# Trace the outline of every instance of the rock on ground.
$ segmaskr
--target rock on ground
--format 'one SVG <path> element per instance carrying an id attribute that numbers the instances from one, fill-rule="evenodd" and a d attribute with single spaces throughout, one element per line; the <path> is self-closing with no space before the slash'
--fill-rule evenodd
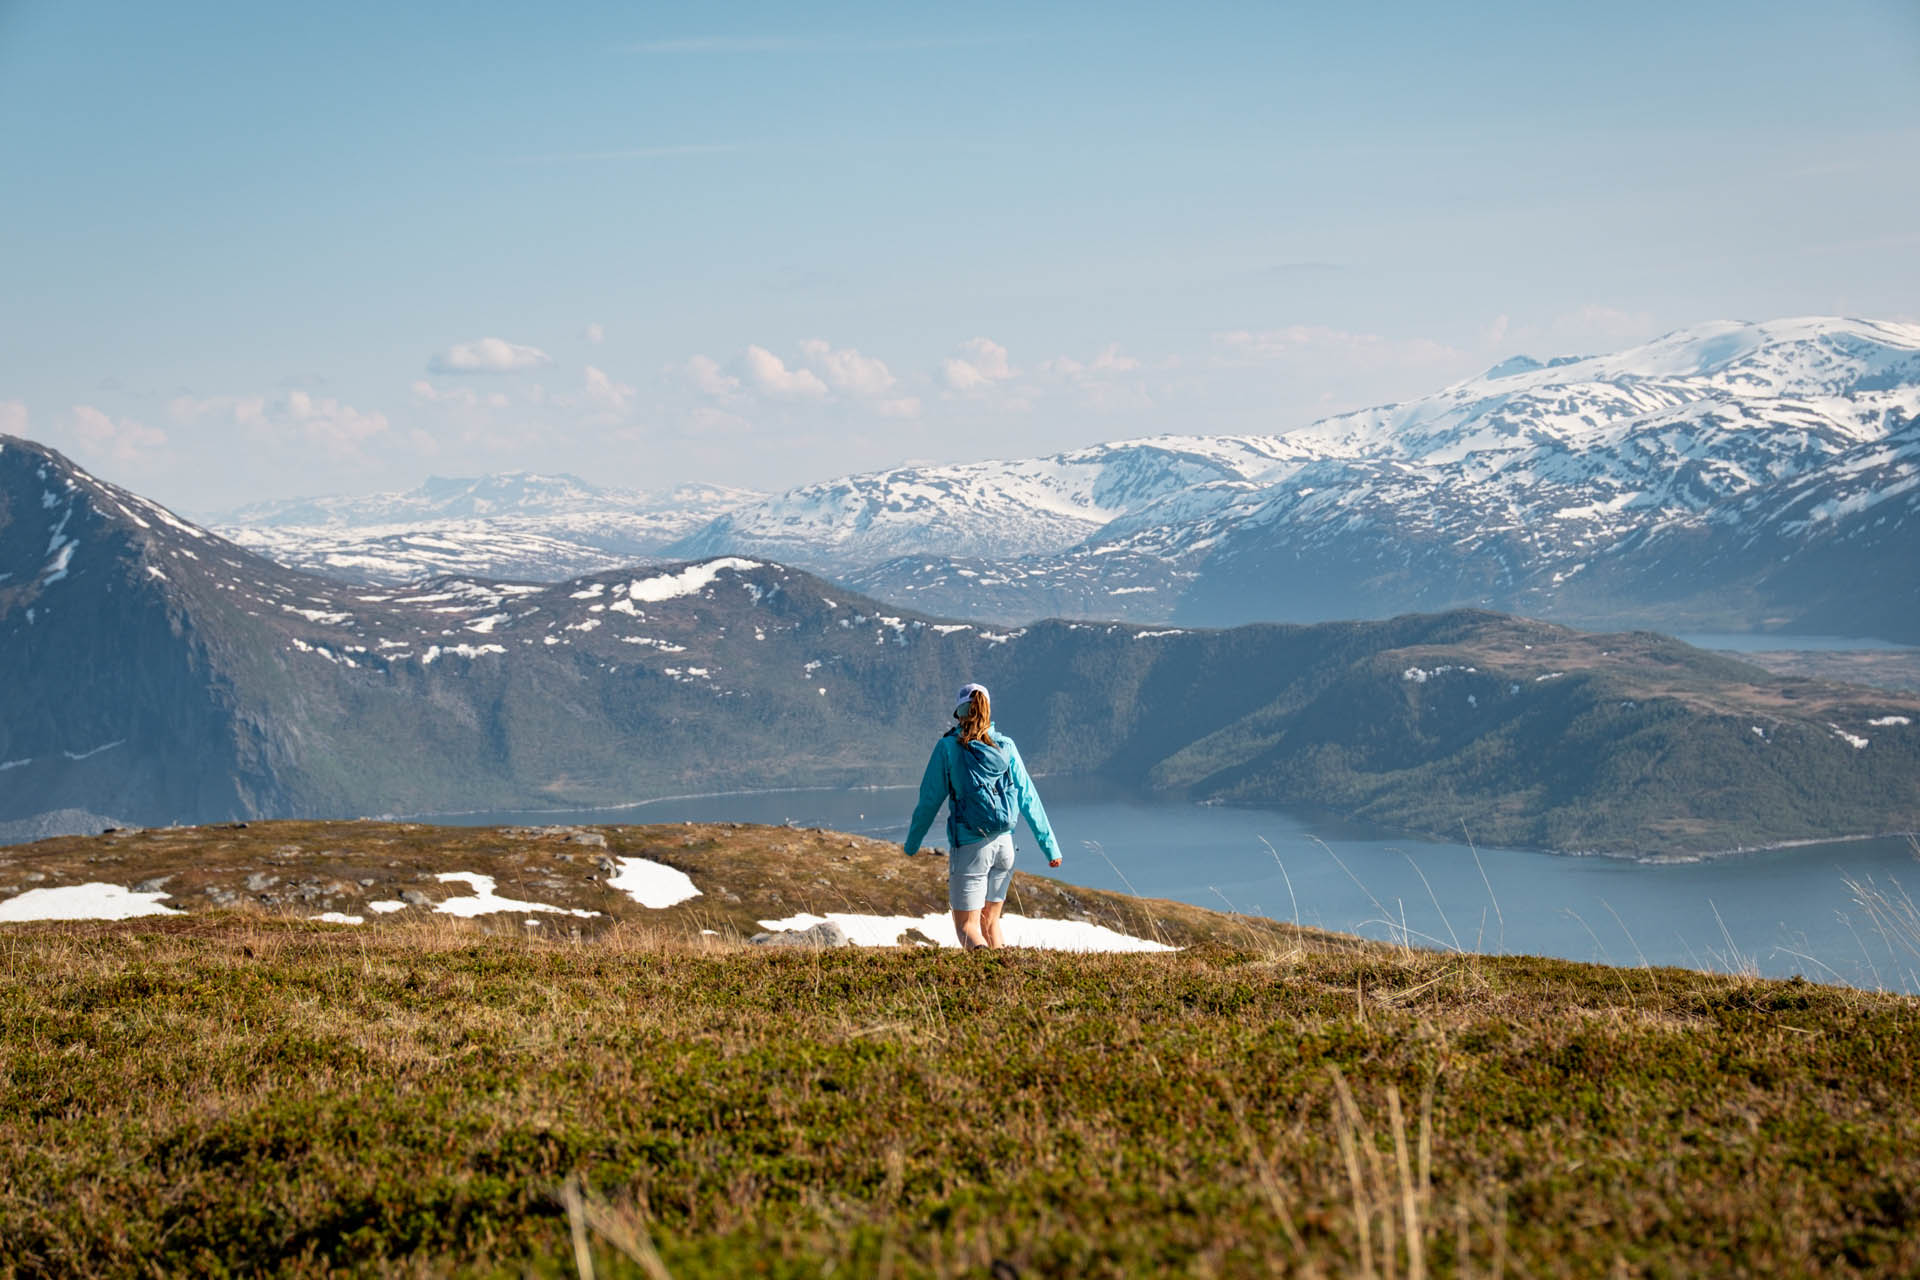
<path id="1" fill-rule="evenodd" d="M 781 947 L 835 947 L 849 945 L 849 937 L 841 926 L 831 921 L 826 921 L 804 930 L 793 930 L 755 934 L 749 940 L 752 944 Z"/>

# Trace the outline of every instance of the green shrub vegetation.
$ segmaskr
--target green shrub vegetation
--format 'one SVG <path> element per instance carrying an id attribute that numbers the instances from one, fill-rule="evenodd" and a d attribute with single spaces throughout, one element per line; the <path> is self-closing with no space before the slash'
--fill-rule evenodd
<path id="1" fill-rule="evenodd" d="M 1156 957 L 884 950 L 775 951 L 626 920 L 585 941 L 504 936 L 441 918 L 347 930 L 235 911 L 120 923 L 11 925 L 0 937 L 0 1272 L 8 1276 L 317 1273 L 700 1276 L 1889 1275 L 1920 1271 L 1920 1119 L 1914 999 L 1806 984 L 1518 958 L 1459 957 L 1271 930 Z"/>

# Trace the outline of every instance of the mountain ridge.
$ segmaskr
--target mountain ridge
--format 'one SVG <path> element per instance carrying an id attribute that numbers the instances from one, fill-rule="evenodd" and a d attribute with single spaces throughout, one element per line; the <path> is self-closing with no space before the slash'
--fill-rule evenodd
<path id="1" fill-rule="evenodd" d="M 774 543 L 773 530 L 828 521 L 812 538 L 780 541 L 784 557 L 887 599 L 1017 621 L 1070 605 L 1076 614 L 1221 625 L 1479 606 L 1585 622 L 1630 620 L 1733 630 L 1786 627 L 1920 640 L 1920 600 L 1835 593 L 1849 564 L 1891 574 L 1920 560 L 1920 326 L 1814 317 L 1754 324 L 1703 324 L 1612 355 L 1565 359 L 1466 380 L 1421 399 L 1339 415 L 1273 437 L 1154 437 L 1000 466 L 1097 468 L 1196 443 L 1246 460 L 1189 484 L 1172 472 L 1141 478 L 1125 510 L 1083 508 L 1077 529 L 1098 526 L 1074 543 L 1045 519 L 1015 555 L 950 536 L 933 521 L 895 538 L 888 556 L 862 563 L 814 500 L 823 492 L 864 494 L 865 507 L 838 518 L 855 525 L 909 492 L 918 506 L 938 506 L 944 489 L 967 488 L 969 508 L 1019 510 L 1012 487 L 994 499 L 990 464 L 902 469 L 808 487 L 729 513 L 667 551 L 746 555 Z M 1776 566 L 1805 554 L 1816 567 L 1800 575 Z"/>
<path id="2" fill-rule="evenodd" d="M 149 824 L 239 818 L 589 807 L 693 790 L 910 782 L 945 720 L 944 691 L 967 679 L 987 683 L 1035 770 L 1098 776 L 1166 796 L 1321 806 L 1368 821 L 1448 835 L 1464 820 L 1486 841 L 1567 850 L 1667 853 L 1920 826 L 1920 697 L 1784 678 L 1650 634 L 1588 635 L 1547 623 L 1472 610 L 1315 625 L 1259 624 L 1224 630 L 1056 620 L 1013 629 L 888 606 L 787 566 L 737 556 L 594 574 L 556 585 L 450 577 L 402 588 L 370 589 L 280 567 L 90 475 L 45 447 L 0 437 L 0 668 L 10 672 L 10 713 L 0 730 L 0 822 L 67 807 Z"/>
<path id="3" fill-rule="evenodd" d="M 476 477 L 433 477 L 411 490 L 358 497 L 301 498 L 253 504 L 216 516 L 211 526 L 224 537 L 288 566 L 367 584 L 396 585 L 449 573 L 551 581 L 658 558 L 663 547 L 738 505 L 762 496 L 755 491 L 696 483 L 653 492 L 596 486 L 571 475 L 510 472 Z"/>
<path id="4" fill-rule="evenodd" d="M 1858 634 L 1920 642 L 1920 599 L 1909 567 L 1920 558 L 1920 326 L 1882 321 L 1807 317 L 1694 325 L 1620 352 L 1539 360 L 1519 355 L 1434 393 L 1261 436 L 1166 435 L 1094 445 L 1041 457 L 899 467 L 812 483 L 775 495 L 709 489 L 664 496 L 596 489 L 573 478 L 524 475 L 441 481 L 410 493 L 263 508 L 221 532 L 280 561 L 350 580 L 392 585 L 444 573 L 553 581 L 630 563 L 742 554 L 796 565 L 904 607 L 1015 624 L 1052 615 L 1227 626 L 1481 606 L 1598 627 Z"/>

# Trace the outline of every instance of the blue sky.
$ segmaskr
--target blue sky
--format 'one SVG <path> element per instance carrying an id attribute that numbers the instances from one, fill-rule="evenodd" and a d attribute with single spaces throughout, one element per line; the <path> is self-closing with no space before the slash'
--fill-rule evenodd
<path id="1" fill-rule="evenodd" d="M 645 489 L 689 480 L 771 487 L 904 461 L 1018 455 L 1149 433 L 1279 431 L 1326 413 L 1426 392 L 1508 356 L 1612 349 L 1699 321 L 1832 312 L 1914 320 L 1920 285 L 1920 6 L 1906 0 L 1846 3 L 1180 5 L 309 5 L 0 0 L 0 428 L 58 445 L 106 476 L 198 513 L 264 497 L 405 487 L 428 475 L 539 468 Z"/>

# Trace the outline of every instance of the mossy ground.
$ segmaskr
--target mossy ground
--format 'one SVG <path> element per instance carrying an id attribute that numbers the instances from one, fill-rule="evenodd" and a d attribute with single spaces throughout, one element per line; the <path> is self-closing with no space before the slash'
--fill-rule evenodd
<path id="1" fill-rule="evenodd" d="M 1857 991 L 1664 970 L 1617 970 L 1548 960 L 1448 956 L 1318 939 L 1137 957 L 895 951 L 771 952 L 626 920 L 587 940 L 488 935 L 468 923 L 430 918 L 360 931 L 229 912 L 126 923 L 13 925 L 0 934 L 0 1274 L 575 1274 L 581 1248 L 601 1276 L 1196 1276 L 1413 1274 L 1448 1275 L 1897 1275 L 1920 1271 L 1920 1001 Z"/>

